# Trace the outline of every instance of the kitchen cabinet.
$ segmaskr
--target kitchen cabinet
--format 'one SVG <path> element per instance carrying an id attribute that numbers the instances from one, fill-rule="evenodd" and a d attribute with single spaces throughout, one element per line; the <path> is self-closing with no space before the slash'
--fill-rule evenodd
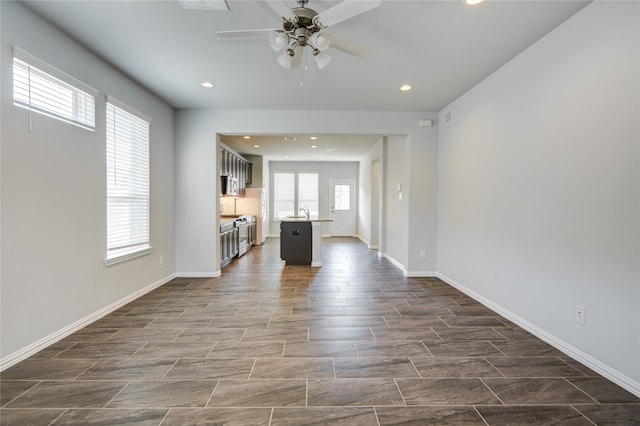
<path id="1" fill-rule="evenodd" d="M 287 264 L 304 265 L 309 265 L 312 267 L 322 267 L 322 222 L 333 222 L 331 218 L 313 216 L 309 218 L 294 216 L 281 219 L 280 228 L 281 259 L 285 260 Z"/>
<path id="2" fill-rule="evenodd" d="M 245 165 L 245 182 L 248 186 L 249 185 L 252 183 L 252 163 L 248 162 L 246 162 Z"/>
<path id="3" fill-rule="evenodd" d="M 231 262 L 238 254 L 238 229 L 234 227 L 234 221 L 226 221 L 220 223 L 220 267 L 222 268 Z"/>
<path id="4" fill-rule="evenodd" d="M 252 165 L 247 160 L 225 146 L 221 145 L 220 148 L 220 159 L 221 157 L 220 172 L 222 176 L 230 176 L 238 178 L 239 186 L 239 196 L 244 196 L 247 185 L 252 182 Z"/>
<path id="5" fill-rule="evenodd" d="M 280 227 L 281 259 L 286 261 L 286 264 L 297 265 L 310 265 L 312 260 L 312 228 L 310 222 L 281 222 Z"/>
<path id="6" fill-rule="evenodd" d="M 257 241 L 257 221 L 256 216 L 247 216 L 248 234 L 248 239 L 247 244 L 249 247 L 255 245 Z"/>

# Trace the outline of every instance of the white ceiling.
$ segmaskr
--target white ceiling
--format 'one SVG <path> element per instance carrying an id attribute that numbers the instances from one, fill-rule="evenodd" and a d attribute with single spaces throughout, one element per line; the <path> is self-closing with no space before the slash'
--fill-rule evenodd
<path id="1" fill-rule="evenodd" d="M 332 62 L 320 71 L 311 59 L 308 69 L 285 70 L 276 63 L 277 53 L 272 51 L 266 39 L 221 39 L 215 31 L 275 28 L 281 28 L 281 19 L 261 0 L 227 0 L 229 11 L 185 10 L 178 0 L 144 1 L 95 1 L 22 0 L 24 4 L 176 108 L 370 111 L 402 111 L 437 112 L 589 3 L 577 0 L 561 1 L 487 0 L 476 7 L 466 6 L 461 0 L 427 1 L 384 0 L 379 8 L 330 27 L 330 32 L 367 45 L 374 50 L 368 58 L 360 58 L 329 48 Z M 322 12 L 340 1 L 310 0 L 307 7 Z M 216 87 L 207 90 L 199 85 L 204 81 L 212 81 Z M 406 93 L 398 89 L 404 83 L 412 84 L 413 90 Z M 274 144 L 263 140 L 263 150 Z M 285 0 L 290 7 L 296 7 L 295 1 Z M 311 135 L 296 135 L 299 140 Z"/>

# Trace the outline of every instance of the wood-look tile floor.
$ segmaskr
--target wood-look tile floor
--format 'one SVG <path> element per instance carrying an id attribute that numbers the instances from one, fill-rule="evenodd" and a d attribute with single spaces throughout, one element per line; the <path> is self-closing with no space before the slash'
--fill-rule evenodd
<path id="1" fill-rule="evenodd" d="M 1 373 L 0 424 L 5 425 L 119 424 L 152 425 L 428 425 L 639 425 L 640 417 L 639 399 L 439 280 L 432 278 L 406 278 L 397 268 L 355 239 L 336 238 L 323 241 L 323 267 L 286 266 L 279 258 L 279 239 L 270 239 L 224 269 L 221 277 L 210 279 L 176 279 Z"/>

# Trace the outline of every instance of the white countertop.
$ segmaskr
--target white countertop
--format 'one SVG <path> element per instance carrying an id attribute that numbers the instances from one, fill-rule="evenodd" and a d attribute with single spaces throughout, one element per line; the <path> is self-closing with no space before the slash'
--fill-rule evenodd
<path id="1" fill-rule="evenodd" d="M 279 221 L 284 222 L 331 222 L 334 220 L 330 218 L 323 216 L 310 216 L 308 219 L 306 216 L 302 215 L 301 216 L 289 217 L 278 219 Z"/>

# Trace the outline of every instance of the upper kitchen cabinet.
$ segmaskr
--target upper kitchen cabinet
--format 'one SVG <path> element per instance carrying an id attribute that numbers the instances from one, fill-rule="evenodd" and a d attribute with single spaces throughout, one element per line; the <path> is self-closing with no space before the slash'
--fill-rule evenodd
<path id="1" fill-rule="evenodd" d="M 247 182 L 247 187 L 252 188 L 264 188 L 263 173 L 263 156 L 259 155 L 245 155 L 245 157 L 249 163 L 249 168 L 250 172 L 249 179 Z"/>
<path id="2" fill-rule="evenodd" d="M 251 184 L 252 180 L 252 164 L 245 158 L 225 145 L 220 144 L 219 149 L 220 161 L 220 172 L 222 176 L 230 176 L 238 179 L 238 196 L 244 196 L 245 191 L 247 184 Z"/>

